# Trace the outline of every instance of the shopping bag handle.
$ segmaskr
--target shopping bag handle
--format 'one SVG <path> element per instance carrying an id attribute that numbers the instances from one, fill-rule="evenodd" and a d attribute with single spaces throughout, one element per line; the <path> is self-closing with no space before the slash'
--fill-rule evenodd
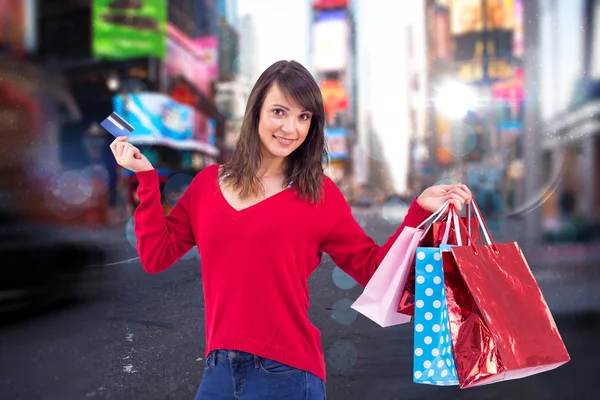
<path id="1" fill-rule="evenodd" d="M 457 217 L 458 213 L 455 207 L 452 204 L 450 207 L 450 213 L 455 215 L 454 221 L 457 227 L 460 226 L 464 229 L 470 241 L 472 247 L 476 255 L 478 254 L 477 247 L 470 234 L 461 219 Z M 497 245 L 491 239 L 491 235 L 487 235 L 490 233 L 483 231 L 489 246 L 490 244 L 493 250 L 497 253 L 499 252 Z M 475 203 L 473 208 L 476 214 L 479 218 L 479 222 L 483 224 L 487 229 L 485 222 L 481 217 L 478 209 Z M 456 238 L 457 236 L 457 241 L 460 241 L 460 234 L 457 233 Z"/>
<path id="2" fill-rule="evenodd" d="M 420 224 L 418 225 L 416 229 L 420 229 L 428 223 L 431 222 L 436 222 L 437 217 L 444 215 L 450 204 L 449 201 L 447 201 L 441 206 L 426 219 Z"/>
<path id="3" fill-rule="evenodd" d="M 460 234 L 460 229 L 459 220 L 462 225 L 462 221 L 455 207 L 451 206 L 449 211 L 444 234 L 442 239 L 441 244 L 445 245 L 448 241 L 450 229 L 452 224 L 455 226 L 455 238 L 458 246 L 462 246 L 462 238 Z M 468 242 L 468 246 L 476 246 L 470 235 L 470 231 L 467 231 Z M 462 226 L 464 227 L 464 223 Z"/>
<path id="4" fill-rule="evenodd" d="M 466 218 L 467 222 L 467 226 L 468 232 L 471 236 L 472 233 L 471 222 L 473 215 L 472 205 L 470 201 L 467 205 Z M 471 241 L 469 238 L 468 243 L 468 245 L 471 245 Z"/>
<path id="5" fill-rule="evenodd" d="M 487 226 L 476 203 L 475 199 L 471 199 L 473 200 L 467 204 L 467 226 L 465 230 L 468 232 L 468 244 L 466 245 L 471 245 L 472 232 L 471 225 L 471 219 L 473 216 L 473 211 L 475 214 L 475 218 L 477 222 L 477 229 L 481 231 L 485 240 L 484 244 L 491 245 L 495 243 Z M 455 226 L 459 229 L 459 224 L 455 222 Z M 455 213 L 458 214 L 458 211 L 454 208 Z M 460 225 L 464 227 L 464 223 Z"/>
<path id="6" fill-rule="evenodd" d="M 472 245 L 471 237 L 472 231 L 471 224 L 471 220 L 473 216 L 473 211 L 471 203 L 468 203 L 467 206 L 466 221 L 467 219 L 467 232 L 469 233 L 467 245 Z M 442 241 L 442 244 L 446 244 L 449 236 L 451 219 L 452 215 L 448 213 L 447 223 Z M 457 244 L 462 246 L 462 239 L 457 237 Z M 457 229 L 460 228 L 458 224 L 455 220 L 454 224 Z M 457 211 L 457 218 L 460 218 Z"/>
<path id="7" fill-rule="evenodd" d="M 454 206 L 452 206 L 449 212 L 446 220 L 446 224 L 444 234 L 441 241 L 440 245 L 446 245 L 448 241 L 451 226 L 453 222 L 452 219 L 457 216 L 457 214 L 454 210 Z M 461 246 L 462 244 L 462 239 L 459 234 L 457 236 L 456 234 L 457 245 Z M 456 228 L 455 231 L 458 232 L 458 227 L 459 227 L 455 219 L 454 222 Z"/>
<path id="8" fill-rule="evenodd" d="M 474 198 L 473 197 L 470 203 L 471 204 L 472 204 L 473 211 L 475 212 L 475 216 L 478 222 L 478 225 L 486 240 L 489 246 L 491 244 L 495 246 L 495 241 L 494 241 L 485 221 L 482 217 L 479 209 Z"/>
<path id="9" fill-rule="evenodd" d="M 447 201 L 426 220 L 422 222 L 417 229 L 418 229 L 424 224 L 430 221 L 433 222 L 427 228 L 422 236 L 425 236 L 425 234 L 429 229 L 433 223 L 438 222 L 444 218 L 439 218 L 445 216 L 446 216 L 446 225 L 443 237 L 442 238 L 441 244 L 447 244 L 452 222 L 453 224 L 452 218 L 454 218 L 454 225 L 458 231 L 460 227 L 458 223 L 459 216 L 457 212 L 453 214 L 449 212 L 445 214 L 450 204 L 449 201 Z M 468 205 L 467 213 L 468 233 L 468 245 L 472 245 L 471 234 L 471 226 L 472 210 L 470 205 Z M 457 237 L 457 245 L 462 246 L 462 239 L 459 234 Z"/>

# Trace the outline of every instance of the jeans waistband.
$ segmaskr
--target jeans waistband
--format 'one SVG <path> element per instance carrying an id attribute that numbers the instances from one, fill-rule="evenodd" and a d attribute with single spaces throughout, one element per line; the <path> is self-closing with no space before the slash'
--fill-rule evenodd
<path id="1" fill-rule="evenodd" d="M 215 350 L 211 352 L 207 358 L 207 364 L 214 367 L 216 364 L 223 363 L 230 363 L 233 361 L 239 362 L 254 361 L 257 366 L 259 362 L 259 357 L 253 354 L 241 351 L 235 350 Z"/>

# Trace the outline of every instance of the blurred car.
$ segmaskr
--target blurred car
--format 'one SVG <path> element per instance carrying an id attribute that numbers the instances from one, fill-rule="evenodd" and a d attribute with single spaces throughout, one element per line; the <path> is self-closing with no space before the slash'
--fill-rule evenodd
<path id="1" fill-rule="evenodd" d="M 88 265 L 102 265 L 104 261 L 104 252 L 92 244 L 71 240 L 50 226 L 39 229 L 25 226 L 15 219 L 2 215 L 0 219 L 0 257 L 2 261 L 0 271 L 2 278 L 0 282 L 0 311 L 4 311 L 41 304 L 48 305 L 54 302 L 76 298 L 78 294 L 79 285 L 89 270 Z"/>
<path id="2" fill-rule="evenodd" d="M 59 218 L 50 209 L 52 195 L 61 194 L 61 187 L 52 187 L 52 173 L 58 172 L 57 137 L 44 127 L 61 116 L 43 108 L 51 100 L 46 94 L 56 94 L 52 86 L 46 85 L 40 74 L 41 71 L 22 61 L 8 57 L 0 60 L 0 112 L 4 117 L 0 119 L 0 149 L 4 150 L 0 159 L 0 280 L 0 310 L 31 303 L 48 303 L 55 299 L 71 297 L 77 292 L 78 285 L 90 264 L 103 264 L 104 253 L 92 244 L 77 241 L 77 234 L 71 236 L 63 234 L 66 229 L 59 224 L 69 221 L 74 229 L 80 221 Z M 61 210 L 68 210 L 66 204 L 59 204 Z"/>

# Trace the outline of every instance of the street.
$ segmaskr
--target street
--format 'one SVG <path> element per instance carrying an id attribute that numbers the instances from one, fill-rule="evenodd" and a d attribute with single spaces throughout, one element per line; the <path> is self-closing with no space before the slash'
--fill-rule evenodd
<path id="1" fill-rule="evenodd" d="M 106 267 L 91 266 L 96 272 L 81 285 L 81 300 L 39 311 L 2 317 L 0 328 L 0 399 L 192 399 L 202 376 L 204 353 L 204 330 L 201 273 L 198 258 L 183 260 L 161 275 L 145 274 L 122 228 L 121 236 L 114 234 L 105 239 L 109 253 Z M 600 269 L 594 260 L 558 263 L 529 261 L 556 320 L 572 360 L 556 370 L 524 379 L 464 390 L 454 387 L 436 387 L 413 384 L 412 379 L 412 323 L 384 329 L 352 310 L 350 306 L 362 290 L 335 267 L 327 256 L 310 279 L 311 299 L 310 319 L 321 330 L 328 371 L 328 398 L 334 400 L 363 399 L 595 399 L 600 385 L 597 380 L 600 328 Z M 356 216 L 363 227 L 379 244 L 383 242 L 395 229 L 379 215 L 369 211 L 357 211 Z"/>

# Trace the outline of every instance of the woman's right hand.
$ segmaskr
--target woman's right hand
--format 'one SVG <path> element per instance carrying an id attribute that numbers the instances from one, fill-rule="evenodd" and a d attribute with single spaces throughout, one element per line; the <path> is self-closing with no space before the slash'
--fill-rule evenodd
<path id="1" fill-rule="evenodd" d="M 124 136 L 119 136 L 111 143 L 110 147 L 117 163 L 121 166 L 135 173 L 146 171 L 153 170 L 154 168 L 148 159 L 141 153 L 139 149 L 126 141 L 128 137 Z"/>

